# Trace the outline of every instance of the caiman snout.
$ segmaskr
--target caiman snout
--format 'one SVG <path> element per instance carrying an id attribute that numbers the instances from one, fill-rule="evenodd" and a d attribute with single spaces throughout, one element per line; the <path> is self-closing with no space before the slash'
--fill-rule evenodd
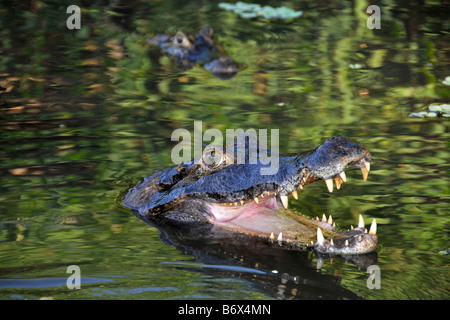
<path id="1" fill-rule="evenodd" d="M 305 182 L 309 180 L 314 181 L 314 177 L 324 180 L 329 192 L 333 192 L 334 182 L 339 190 L 341 185 L 346 179 L 345 168 L 349 165 L 355 166 L 361 169 L 364 181 L 366 181 L 370 170 L 371 155 L 369 149 L 354 139 L 343 136 L 335 136 L 328 139 L 320 146 L 315 150 L 313 154 L 302 161 L 305 173 L 303 178 Z"/>

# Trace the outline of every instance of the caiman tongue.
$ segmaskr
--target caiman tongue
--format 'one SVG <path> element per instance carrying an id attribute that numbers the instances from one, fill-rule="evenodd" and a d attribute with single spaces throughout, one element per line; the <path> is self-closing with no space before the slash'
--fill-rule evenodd
<path id="1" fill-rule="evenodd" d="M 207 206 L 211 213 L 210 222 L 214 224 L 234 231 L 248 233 L 253 231 L 256 234 L 269 234 L 274 231 L 272 227 L 277 219 L 277 216 L 274 211 L 279 209 L 275 196 L 267 197 L 261 201 L 259 201 L 259 204 L 253 201 L 241 206 L 229 206 L 213 203 Z"/>
<path id="2" fill-rule="evenodd" d="M 300 235 L 302 240 L 315 239 L 316 235 L 315 230 L 293 219 L 275 212 L 280 207 L 275 196 L 267 196 L 257 202 L 253 201 L 240 206 L 227 206 L 222 204 L 212 203 L 207 206 L 211 213 L 210 222 L 220 227 L 233 231 L 263 237 L 277 236 L 282 233 L 284 238 L 294 240 L 300 239 Z"/>

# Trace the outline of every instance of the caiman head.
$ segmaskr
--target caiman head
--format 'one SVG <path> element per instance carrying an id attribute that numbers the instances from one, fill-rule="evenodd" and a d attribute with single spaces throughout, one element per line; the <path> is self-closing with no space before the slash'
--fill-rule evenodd
<path id="1" fill-rule="evenodd" d="M 336 233 L 331 216 L 322 220 L 306 218 L 288 209 L 288 198 L 291 194 L 296 200 L 304 187 L 318 180 L 324 180 L 329 191 L 333 192 L 334 184 L 338 190 L 346 179 L 345 169 L 350 165 L 361 169 L 365 181 L 370 170 L 371 154 L 367 148 L 355 140 L 342 136 L 336 136 L 328 139 L 313 151 L 305 154 L 280 155 L 277 171 L 270 174 L 263 174 L 261 169 L 268 166 L 259 160 L 249 163 L 251 152 L 246 144 L 246 155 L 244 163 L 237 162 L 236 158 L 237 142 L 231 150 L 224 147 L 206 148 L 199 159 L 157 172 L 145 179 L 129 190 L 122 203 L 133 210 L 136 214 L 154 222 L 168 221 L 185 224 L 193 224 L 206 223 L 246 235 L 261 237 L 291 246 L 306 245 L 321 253 L 344 254 L 360 254 L 374 251 L 377 245 L 376 224 L 375 219 L 368 233 L 361 217 L 357 227 L 345 233 Z M 256 149 L 257 155 L 268 150 Z"/>
<path id="2" fill-rule="evenodd" d="M 174 36 L 168 35 L 156 35 L 155 37 L 146 39 L 148 42 L 158 47 L 176 61 L 180 69 L 185 70 L 192 68 L 196 64 L 201 65 L 213 75 L 221 79 L 231 79 L 239 70 L 239 66 L 231 57 L 227 56 L 225 52 L 221 46 L 214 43 L 214 30 L 207 26 L 199 30 L 198 34 L 192 35 L 180 29 Z"/>

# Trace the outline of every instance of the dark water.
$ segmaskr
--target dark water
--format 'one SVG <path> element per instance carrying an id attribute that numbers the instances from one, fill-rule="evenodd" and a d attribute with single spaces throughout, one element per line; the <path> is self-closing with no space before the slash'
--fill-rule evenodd
<path id="1" fill-rule="evenodd" d="M 67 3 L 56 1 L 16 1 L 16 5 L 0 5 L 0 298 L 9 299 L 449 299 L 449 198 L 449 121 L 447 117 L 409 118 L 409 113 L 423 111 L 432 103 L 449 103 L 450 89 L 444 80 L 449 74 L 450 58 L 448 4 L 432 5 L 427 0 L 416 6 L 402 2 L 381 4 L 381 30 L 367 29 L 366 1 L 282 2 L 287 6 L 305 13 L 291 22 L 243 19 L 218 7 L 218 2 L 136 1 L 89 4 L 77 2 L 82 9 L 81 30 L 67 30 Z M 359 213 L 369 221 L 376 217 L 380 242 L 377 264 L 380 271 L 380 289 L 368 289 L 368 271 L 340 258 L 321 263 L 313 254 L 280 250 L 257 251 L 250 248 L 226 248 L 214 245 L 175 243 L 141 221 L 120 205 L 120 195 L 133 183 L 157 169 L 171 165 L 172 132 L 179 127 L 193 132 L 194 121 L 202 121 L 203 129 L 280 129 L 280 151 L 295 152 L 312 149 L 331 136 L 341 134 L 359 139 L 372 150 L 373 160 L 368 182 L 363 182 L 359 170 L 347 171 L 348 182 L 330 195 L 322 182 L 303 189 L 298 201 L 290 199 L 290 208 L 311 216 L 331 214 L 343 228 L 356 223 Z M 227 81 L 215 77 L 200 66 L 181 72 L 172 61 L 145 42 L 146 37 L 161 33 L 174 33 L 181 28 L 194 33 L 207 24 L 215 29 L 215 39 L 242 68 L 238 74 Z M 81 289 L 68 290 L 66 283 L 69 265 L 77 265 L 81 272 Z M 268 1 L 263 3 L 278 7 L 281 3 Z"/>

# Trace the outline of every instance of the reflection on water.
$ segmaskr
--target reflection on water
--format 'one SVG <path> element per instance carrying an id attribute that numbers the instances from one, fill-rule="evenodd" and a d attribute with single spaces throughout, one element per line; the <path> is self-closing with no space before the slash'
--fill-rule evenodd
<path id="1" fill-rule="evenodd" d="M 394 4 L 382 6 L 382 29 L 373 31 L 366 28 L 365 2 L 334 1 L 325 5 L 311 1 L 286 6 L 304 14 L 289 23 L 243 18 L 219 8 L 217 3 L 142 1 L 138 3 L 84 8 L 81 30 L 66 30 L 61 8 L 33 0 L 30 7 L 21 2 L 13 12 L 2 6 L 0 37 L 0 178 L 0 297 L 10 299 L 150 298 L 155 299 L 211 298 L 248 299 L 286 298 L 448 299 L 448 256 L 441 253 L 449 247 L 449 129 L 448 117 L 410 118 L 409 113 L 426 111 L 431 104 L 448 104 L 449 49 L 442 7 L 425 4 L 422 8 Z M 309 216 L 331 214 L 343 229 L 356 221 L 359 214 L 378 220 L 380 244 L 377 263 L 381 271 L 381 290 L 366 288 L 367 272 L 341 259 L 326 260 L 318 272 L 316 257 L 288 251 L 262 253 L 210 251 L 204 246 L 181 246 L 159 238 L 159 231 L 141 222 L 120 205 L 120 194 L 140 178 L 150 175 L 152 171 L 170 165 L 171 133 L 179 127 L 193 131 L 193 122 L 201 119 L 205 128 L 280 129 L 280 152 L 295 152 L 312 149 L 326 138 L 338 134 L 354 137 L 368 146 L 374 155 L 368 182 L 363 182 L 358 171 L 348 171 L 348 182 L 331 194 L 320 183 L 306 187 L 289 206 Z M 182 29 L 194 33 L 207 24 L 215 30 L 214 40 L 243 68 L 229 80 L 218 79 L 199 66 L 183 71 L 168 57 L 146 43 L 146 38 L 165 33 L 173 34 Z M 63 285 L 68 264 L 81 266 L 82 290 L 69 290 Z M 315 285 L 307 286 L 298 277 L 306 275 Z"/>

